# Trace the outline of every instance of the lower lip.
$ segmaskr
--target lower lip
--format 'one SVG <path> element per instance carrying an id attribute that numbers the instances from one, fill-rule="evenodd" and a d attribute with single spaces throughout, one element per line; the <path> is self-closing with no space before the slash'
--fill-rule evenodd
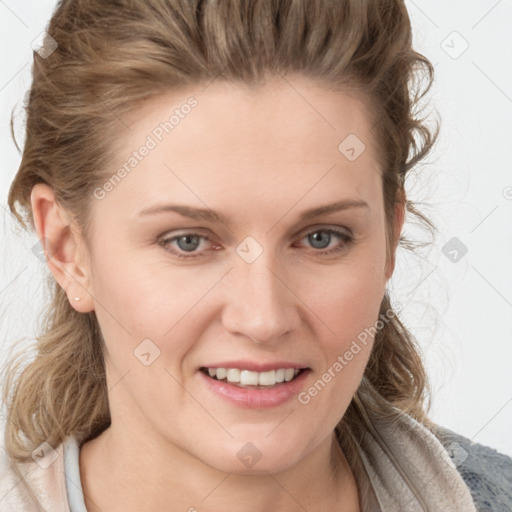
<path id="1" fill-rule="evenodd" d="M 304 370 L 301 374 L 291 381 L 279 384 L 272 388 L 265 389 L 251 388 L 245 388 L 213 379 L 208 376 L 201 371 L 198 371 L 200 376 L 214 393 L 230 402 L 242 407 L 254 409 L 259 409 L 275 407 L 283 404 L 299 393 L 303 386 L 305 380 L 311 370 Z"/>

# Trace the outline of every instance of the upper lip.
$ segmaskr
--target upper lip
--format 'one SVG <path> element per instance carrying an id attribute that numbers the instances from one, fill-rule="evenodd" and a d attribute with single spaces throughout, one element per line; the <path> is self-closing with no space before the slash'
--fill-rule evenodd
<path id="1" fill-rule="evenodd" d="M 227 369 L 232 368 L 257 372 L 262 372 L 280 369 L 286 369 L 291 368 L 300 370 L 301 369 L 307 369 L 309 366 L 298 363 L 286 361 L 271 362 L 267 363 L 244 361 L 225 361 L 201 366 L 201 368 L 225 368 Z"/>

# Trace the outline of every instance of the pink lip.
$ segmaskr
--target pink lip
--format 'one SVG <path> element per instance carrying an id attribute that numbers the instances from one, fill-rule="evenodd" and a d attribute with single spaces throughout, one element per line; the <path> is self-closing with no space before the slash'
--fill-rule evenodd
<path id="1" fill-rule="evenodd" d="M 291 381 L 278 384 L 271 388 L 264 389 L 252 388 L 244 388 L 228 383 L 216 380 L 211 378 L 201 371 L 197 372 L 199 376 L 213 393 L 241 407 L 255 409 L 261 409 L 279 406 L 286 402 L 294 396 L 298 394 L 303 387 L 305 380 L 311 371 L 306 370 Z M 231 367 L 246 369 L 236 365 Z M 213 366 L 216 368 L 225 366 Z M 285 366 L 279 366 L 276 368 L 282 368 Z M 277 367 L 272 366 L 271 370 Z"/>
<path id="2" fill-rule="evenodd" d="M 307 365 L 302 365 L 297 363 L 281 361 L 282 362 L 263 363 L 259 363 L 247 361 L 231 361 L 227 362 L 223 362 L 211 364 L 207 366 L 201 366 L 204 368 L 227 368 L 225 369 L 233 368 L 258 372 L 270 371 L 272 370 L 292 368 L 295 369 L 302 369 L 307 368 Z"/>

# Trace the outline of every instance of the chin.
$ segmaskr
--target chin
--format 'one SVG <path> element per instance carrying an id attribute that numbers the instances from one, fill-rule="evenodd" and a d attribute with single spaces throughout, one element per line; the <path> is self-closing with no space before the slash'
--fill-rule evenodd
<path id="1" fill-rule="evenodd" d="M 298 449 L 299 444 L 290 437 L 283 439 L 277 436 L 273 441 L 263 435 L 259 438 L 252 437 L 253 441 L 242 441 L 232 440 L 221 448 L 217 440 L 217 448 L 205 457 L 203 453 L 198 455 L 203 462 L 216 469 L 223 472 L 241 475 L 255 475 L 281 472 L 291 467 L 299 461 L 305 450 Z"/>
<path id="2" fill-rule="evenodd" d="M 280 457 L 279 454 L 272 454 L 271 456 L 263 457 L 252 466 L 249 464 L 242 463 L 238 458 L 227 458 L 222 461 L 217 461 L 213 464 L 208 465 L 221 472 L 244 476 L 250 476 L 274 474 L 287 470 L 299 461 L 299 459 L 290 460 L 285 457 Z"/>

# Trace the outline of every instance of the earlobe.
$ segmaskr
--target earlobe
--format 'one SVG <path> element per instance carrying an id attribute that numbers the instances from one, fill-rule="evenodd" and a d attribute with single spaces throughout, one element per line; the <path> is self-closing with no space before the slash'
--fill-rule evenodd
<path id="1" fill-rule="evenodd" d="M 89 272 L 85 252 L 80 250 L 83 246 L 77 231 L 74 226 L 70 215 L 57 203 L 53 189 L 44 183 L 37 183 L 31 190 L 31 203 L 35 229 L 46 256 L 46 260 L 49 268 L 59 285 L 64 289 L 73 308 L 80 312 L 88 312 L 94 310 L 94 304 L 89 289 Z"/>

